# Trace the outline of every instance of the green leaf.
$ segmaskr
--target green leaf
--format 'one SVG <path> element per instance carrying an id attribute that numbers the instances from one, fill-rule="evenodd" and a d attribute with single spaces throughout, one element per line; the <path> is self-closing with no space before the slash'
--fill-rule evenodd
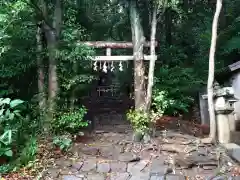
<path id="1" fill-rule="evenodd" d="M 13 155 L 13 153 L 11 149 L 10 149 L 6 151 L 5 152 L 4 154 L 9 157 L 12 157 Z"/>
<path id="2" fill-rule="evenodd" d="M 5 109 L 1 109 L 0 112 L 0 116 L 3 115 Z"/>
<path id="3" fill-rule="evenodd" d="M 10 107 L 13 108 L 25 102 L 19 99 L 14 99 L 16 100 L 12 100 L 10 103 Z"/>
<path id="4" fill-rule="evenodd" d="M 63 150 L 65 149 L 65 147 L 63 143 L 61 146 L 60 144 L 60 149 Z"/>
<path id="5" fill-rule="evenodd" d="M 7 98 L 3 99 L 0 103 L 0 105 L 7 104 L 9 104 L 11 100 L 10 98 Z"/>

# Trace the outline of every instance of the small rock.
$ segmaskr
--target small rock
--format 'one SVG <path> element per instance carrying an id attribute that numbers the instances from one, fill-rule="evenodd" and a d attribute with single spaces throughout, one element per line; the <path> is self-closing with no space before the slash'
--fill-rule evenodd
<path id="1" fill-rule="evenodd" d="M 119 161 L 124 162 L 129 162 L 135 158 L 133 154 L 130 152 L 126 152 L 121 154 L 120 154 L 118 158 Z"/>
<path id="2" fill-rule="evenodd" d="M 121 173 L 126 172 L 127 166 L 127 164 L 123 162 L 112 162 L 110 166 L 111 166 L 111 171 L 113 172 L 117 172 Z"/>
<path id="3" fill-rule="evenodd" d="M 110 176 L 110 180 L 128 180 L 129 178 L 129 174 L 125 172 L 126 173 L 112 173 Z"/>
<path id="4" fill-rule="evenodd" d="M 84 172 L 94 170 L 96 169 L 96 159 L 89 159 L 85 161 L 84 162 L 84 163 L 81 169 L 81 171 L 86 171 Z"/>
<path id="5" fill-rule="evenodd" d="M 98 163 L 97 166 L 97 172 L 102 173 L 108 173 L 110 170 L 110 164 L 108 163 Z"/>

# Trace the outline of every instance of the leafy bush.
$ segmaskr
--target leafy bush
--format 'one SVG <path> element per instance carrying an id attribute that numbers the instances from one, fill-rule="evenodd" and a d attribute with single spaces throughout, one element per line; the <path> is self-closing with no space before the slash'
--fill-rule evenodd
<path id="1" fill-rule="evenodd" d="M 17 163 L 21 165 L 26 165 L 29 163 L 27 162 L 33 161 L 35 160 L 35 156 L 37 153 L 38 146 L 37 141 L 38 140 L 34 137 L 31 137 L 29 141 L 27 142 L 25 146 L 21 152 L 19 157 L 17 161 L 18 161 Z"/>
<path id="2" fill-rule="evenodd" d="M 175 67 L 162 66 L 156 73 L 153 91 L 153 104 L 155 109 L 161 114 L 175 115 L 181 113 L 188 112 L 189 107 L 190 107 L 194 100 L 193 97 L 194 94 L 198 89 L 202 83 L 201 79 L 200 79 L 194 74 L 193 69 L 189 68 L 182 68 L 177 66 Z"/>
<path id="3" fill-rule="evenodd" d="M 172 106 L 173 106 L 175 102 L 174 100 L 169 98 L 168 95 L 169 94 L 165 91 L 161 91 L 157 89 L 156 88 L 153 92 L 153 102 L 152 104 L 156 110 L 156 113 L 160 116 L 162 116 L 166 111 L 168 109 Z"/>
<path id="4" fill-rule="evenodd" d="M 62 136 L 56 136 L 55 138 L 54 136 L 53 143 L 54 145 L 58 147 L 63 151 L 65 151 L 69 149 L 71 147 L 72 143 L 72 139 L 68 138 L 70 137 Z"/>
<path id="5" fill-rule="evenodd" d="M 57 117 L 55 119 L 53 127 L 54 127 L 56 133 L 61 132 L 77 133 L 78 132 L 80 128 L 87 127 L 89 123 L 88 122 L 83 120 L 85 115 L 86 115 L 87 111 L 87 109 L 83 106 L 79 108 L 79 109 L 68 112 L 59 113 Z"/>
<path id="6" fill-rule="evenodd" d="M 19 99 L 12 100 L 9 98 L 0 98 L 0 133 L 2 134 L 0 137 L 0 156 L 5 156 L 9 159 L 8 165 L 5 164 L 0 166 L 0 172 L 5 174 L 5 171 L 9 171 L 13 168 L 20 167 L 27 164 L 29 161 L 34 159 L 37 149 L 37 142 L 34 137 L 35 133 L 35 129 L 32 125 L 35 121 L 30 118 L 26 113 L 27 107 L 23 101 Z M 29 138 L 29 136 L 32 137 L 33 138 Z"/>
<path id="7" fill-rule="evenodd" d="M 127 119 L 130 121 L 135 132 L 141 133 L 142 135 L 148 132 L 149 130 L 149 119 L 150 121 L 148 113 L 144 113 L 146 112 L 140 110 L 136 110 L 130 109 L 127 113 Z"/>
<path id="8" fill-rule="evenodd" d="M 1 126 L 0 131 L 2 134 L 0 137 L 0 156 L 5 156 L 12 157 L 13 155 L 12 147 L 14 142 L 12 141 L 17 139 L 18 132 L 19 126 L 21 123 L 23 117 L 21 115 L 21 110 L 17 107 L 19 107 L 19 105 L 23 104 L 24 101 L 18 99 L 14 100 L 12 100 L 9 98 L 0 98 L 0 109 L 1 107 L 0 114 L 0 120 Z"/>

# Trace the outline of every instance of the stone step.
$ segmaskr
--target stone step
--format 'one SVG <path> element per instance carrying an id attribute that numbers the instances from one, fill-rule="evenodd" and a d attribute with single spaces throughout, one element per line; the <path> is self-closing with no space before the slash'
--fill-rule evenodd
<path id="1" fill-rule="evenodd" d="M 224 144 L 222 145 L 226 148 L 228 155 L 240 163 L 240 146 L 234 143 L 227 143 L 229 144 Z"/>

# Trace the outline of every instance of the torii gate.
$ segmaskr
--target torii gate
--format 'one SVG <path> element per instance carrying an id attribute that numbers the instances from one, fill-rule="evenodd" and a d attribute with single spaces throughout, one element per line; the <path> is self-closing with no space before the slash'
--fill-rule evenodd
<path id="1" fill-rule="evenodd" d="M 114 67 L 113 63 L 117 61 L 118 63 L 119 61 L 119 70 L 122 71 L 122 64 L 121 66 L 122 61 L 127 61 L 134 60 L 134 56 L 133 55 L 129 56 L 128 55 L 122 56 L 112 56 L 111 54 L 111 50 L 114 49 L 128 49 L 133 48 L 133 43 L 131 42 L 112 42 L 98 41 L 92 42 L 88 41 L 86 42 L 82 42 L 82 44 L 92 47 L 97 48 L 106 48 L 106 55 L 104 56 L 96 56 L 91 59 L 94 61 L 95 61 L 94 66 L 94 70 L 97 70 L 97 62 L 103 62 L 102 70 L 105 72 L 107 72 L 106 62 L 107 64 L 112 63 L 111 66 L 111 71 L 113 71 Z M 151 55 L 144 55 L 144 60 L 151 60 Z M 145 42 L 144 45 L 144 47 L 150 47 L 150 42 Z M 157 42 L 155 42 L 155 47 L 157 46 Z M 155 61 L 157 57 L 158 56 L 154 56 Z"/>
<path id="2" fill-rule="evenodd" d="M 89 41 L 85 42 L 80 42 L 80 43 L 91 47 L 98 48 L 106 48 L 106 55 L 104 56 L 98 56 L 92 57 L 92 61 L 94 61 L 93 65 L 93 69 L 96 71 L 101 70 L 106 73 L 108 72 L 108 69 L 113 72 L 115 68 L 114 65 L 117 61 L 119 64 L 119 71 L 123 71 L 122 61 L 123 62 L 130 61 L 135 59 L 133 55 L 129 56 L 130 55 L 121 56 L 123 55 L 117 56 L 115 56 L 111 55 L 111 50 L 114 49 L 128 49 L 133 48 L 133 43 L 131 42 L 113 42 L 97 41 L 93 42 Z M 151 55 L 144 55 L 144 59 L 143 60 L 147 61 L 151 60 L 151 58 L 157 59 L 157 57 L 155 54 L 153 58 Z M 142 45 L 145 47 L 150 47 L 150 42 L 146 42 Z M 138 100 L 135 99 L 135 105 L 138 104 Z M 138 91 L 136 87 L 134 87 L 136 94 L 136 91 Z M 155 42 L 155 47 L 157 46 L 157 42 Z M 98 62 L 100 63 L 98 68 Z M 101 89 L 98 89 L 98 91 L 101 91 Z"/>

